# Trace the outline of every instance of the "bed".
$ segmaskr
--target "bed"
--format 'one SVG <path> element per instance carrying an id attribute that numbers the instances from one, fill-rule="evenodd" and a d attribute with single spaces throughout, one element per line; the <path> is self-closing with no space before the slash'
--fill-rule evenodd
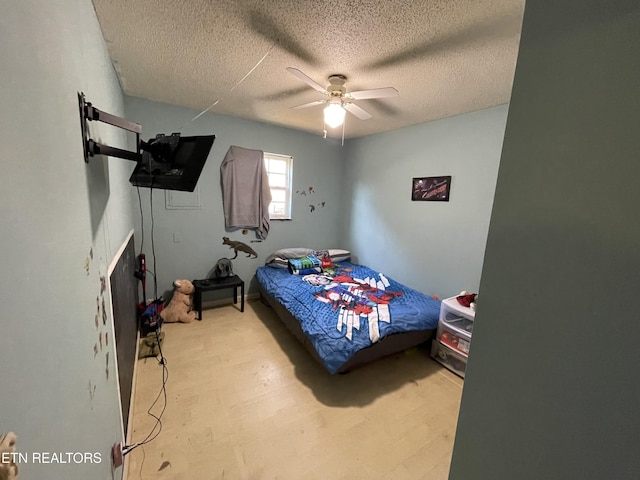
<path id="1" fill-rule="evenodd" d="M 291 264 L 304 249 L 288 249 L 276 252 L 267 258 L 266 265 L 258 268 L 256 273 L 261 297 L 264 303 L 270 305 L 292 333 L 300 340 L 316 360 L 320 362 L 330 374 L 345 373 L 356 367 L 388 355 L 416 346 L 433 338 L 438 323 L 440 301 L 399 283 L 381 273 L 366 266 L 351 263 L 349 251 L 328 249 L 324 254 L 332 259 L 321 268 L 308 268 L 297 271 Z"/>

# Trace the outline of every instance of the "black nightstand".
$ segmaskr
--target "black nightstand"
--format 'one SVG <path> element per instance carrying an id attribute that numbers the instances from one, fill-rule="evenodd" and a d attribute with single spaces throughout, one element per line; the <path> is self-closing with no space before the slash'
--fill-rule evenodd
<path id="1" fill-rule="evenodd" d="M 238 288 L 240 286 L 241 306 L 241 312 L 244 312 L 244 281 L 234 274 L 233 276 L 216 279 L 211 279 L 195 280 L 192 282 L 195 288 L 194 295 L 194 308 L 198 313 L 197 319 L 202 320 L 202 292 L 233 288 L 234 290 L 234 304 L 237 304 Z"/>

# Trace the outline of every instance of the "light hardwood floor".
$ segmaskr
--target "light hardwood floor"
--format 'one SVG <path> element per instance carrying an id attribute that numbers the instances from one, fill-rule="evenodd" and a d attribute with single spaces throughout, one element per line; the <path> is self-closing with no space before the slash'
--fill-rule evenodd
<path id="1" fill-rule="evenodd" d="M 233 304 L 204 310 L 202 321 L 189 324 L 166 324 L 163 348 L 168 368 L 167 405 L 162 418 L 162 431 L 153 441 L 132 451 L 127 457 L 128 480 L 147 479 L 250 479 L 254 480 L 415 479 L 442 480 L 447 479 L 462 389 L 462 380 L 429 358 L 427 348 L 418 348 L 380 360 L 344 375 L 331 376 L 317 363 L 280 321 L 270 308 L 255 300 L 247 303 L 243 314 Z M 141 442 L 153 428 L 155 420 L 146 412 L 159 394 L 162 381 L 162 369 L 155 358 L 138 360 L 130 443 Z M 152 413 L 159 414 L 163 401 L 162 395 Z"/>

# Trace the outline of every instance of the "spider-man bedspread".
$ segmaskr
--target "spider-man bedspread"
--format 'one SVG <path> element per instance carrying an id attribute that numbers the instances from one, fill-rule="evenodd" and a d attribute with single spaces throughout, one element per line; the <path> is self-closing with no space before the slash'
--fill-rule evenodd
<path id="1" fill-rule="evenodd" d="M 287 269 L 264 266 L 257 269 L 257 278 L 264 290 L 287 309 L 300 323 L 303 332 L 309 338 L 327 370 L 333 374 L 358 351 L 393 333 L 433 329 L 437 328 L 440 306 L 440 302 L 422 293 L 405 286 L 365 266 L 342 262 L 336 264 L 336 268 L 319 274 L 301 275 L 291 274 Z"/>

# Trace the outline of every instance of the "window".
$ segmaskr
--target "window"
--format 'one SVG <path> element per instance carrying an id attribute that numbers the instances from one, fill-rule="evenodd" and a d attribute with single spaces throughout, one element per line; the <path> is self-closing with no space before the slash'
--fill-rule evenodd
<path id="1" fill-rule="evenodd" d="M 268 174 L 272 200 L 269 206 L 270 219 L 291 219 L 291 198 L 292 162 L 293 158 L 291 156 L 268 153 L 264 152 L 264 156 L 265 166 Z"/>

